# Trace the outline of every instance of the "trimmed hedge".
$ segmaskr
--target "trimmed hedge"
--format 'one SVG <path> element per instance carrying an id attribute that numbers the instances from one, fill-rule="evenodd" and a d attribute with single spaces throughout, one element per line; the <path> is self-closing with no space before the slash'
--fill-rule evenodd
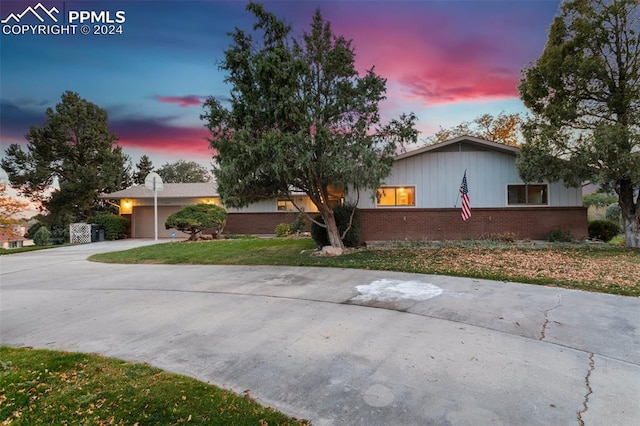
<path id="1" fill-rule="evenodd" d="M 589 238 L 603 241 L 608 242 L 616 236 L 620 234 L 620 226 L 617 224 L 607 220 L 596 220 L 588 223 L 588 232 Z"/>
<path id="2" fill-rule="evenodd" d="M 129 226 L 129 221 L 127 218 L 113 214 L 105 214 L 94 217 L 89 223 L 100 225 L 105 231 L 105 240 L 115 240 L 125 238 L 127 237 Z"/>
<path id="3" fill-rule="evenodd" d="M 343 244 L 347 247 L 358 247 L 361 245 L 359 211 L 356 207 L 351 228 L 347 233 L 343 239 Z M 345 205 L 343 206 L 337 206 L 333 208 L 335 218 L 339 233 L 342 234 L 347 227 L 349 223 L 350 216 L 354 206 L 350 205 Z M 330 245 L 328 234 L 326 228 L 319 225 L 313 222 L 311 228 L 311 236 L 319 247 Z M 314 218 L 317 222 L 324 223 L 321 215 L 316 215 Z"/>

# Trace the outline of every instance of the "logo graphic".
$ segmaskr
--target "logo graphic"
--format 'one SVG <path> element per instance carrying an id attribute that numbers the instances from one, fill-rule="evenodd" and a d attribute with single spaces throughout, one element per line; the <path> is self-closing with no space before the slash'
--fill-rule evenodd
<path id="1" fill-rule="evenodd" d="M 58 14 L 59 10 L 55 7 L 53 7 L 49 10 L 40 3 L 39 3 L 34 7 L 28 6 L 23 12 L 18 14 L 12 13 L 4 19 L 0 21 L 3 24 L 8 24 L 12 19 L 14 23 L 20 23 L 22 18 L 29 13 L 36 17 L 40 22 L 44 23 L 45 19 L 36 11 L 39 10 L 41 14 L 45 14 L 47 16 L 55 23 L 59 22 L 58 21 L 57 17 L 53 15 L 53 13 Z"/>
<path id="2" fill-rule="evenodd" d="M 65 6 L 62 6 L 63 13 L 55 5 L 49 8 L 39 2 L 34 6 L 29 5 L 20 13 L 14 12 L 0 20 L 2 35 L 9 36 L 34 35 L 97 35 L 104 36 L 124 34 L 124 25 L 126 21 L 126 12 L 122 10 L 104 10 L 98 9 L 66 10 Z"/>

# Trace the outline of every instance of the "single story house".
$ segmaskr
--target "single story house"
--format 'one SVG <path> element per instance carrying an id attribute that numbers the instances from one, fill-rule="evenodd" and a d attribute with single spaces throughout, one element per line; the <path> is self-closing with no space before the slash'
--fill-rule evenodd
<path id="1" fill-rule="evenodd" d="M 551 230 L 569 231 L 577 239 L 587 238 L 587 214 L 583 204 L 581 187 L 568 187 L 560 182 L 524 182 L 520 179 L 515 163 L 519 148 L 468 136 L 463 136 L 398 155 L 390 175 L 375 193 L 361 194 L 359 204 L 361 210 L 362 236 L 365 241 L 382 240 L 442 240 L 479 238 L 512 232 L 518 239 L 544 239 Z M 464 222 L 461 216 L 460 186 L 465 173 L 472 216 Z"/>
<path id="2" fill-rule="evenodd" d="M 525 183 L 519 177 L 515 164 L 519 148 L 468 136 L 464 136 L 401 154 L 397 156 L 391 173 L 378 190 L 360 194 L 357 204 L 361 211 L 361 234 L 364 241 L 389 240 L 441 240 L 482 238 L 492 235 L 511 233 L 520 239 L 543 239 L 552 230 L 569 231 L 577 240 L 587 236 L 587 211 L 582 205 L 582 188 L 567 187 L 561 182 L 539 182 Z M 266 199 L 242 209 L 228 209 L 227 233 L 272 234 L 278 223 L 292 223 L 298 215 L 292 202 L 285 199 Z M 169 215 L 188 205 L 202 202 L 221 204 L 214 182 L 189 184 L 164 184 L 164 190 L 158 193 L 159 237 L 169 237 L 172 231 L 164 229 L 163 223 Z M 106 199 L 119 200 L 120 214 L 131 218 L 131 236 L 135 238 L 153 237 L 153 192 L 141 185 L 101 196 Z M 472 217 L 463 222 L 460 212 L 460 185 L 466 172 Z M 307 212 L 315 212 L 316 208 L 304 193 L 294 195 L 295 202 Z M 335 202 L 355 202 L 354 194 L 335 192 Z"/>

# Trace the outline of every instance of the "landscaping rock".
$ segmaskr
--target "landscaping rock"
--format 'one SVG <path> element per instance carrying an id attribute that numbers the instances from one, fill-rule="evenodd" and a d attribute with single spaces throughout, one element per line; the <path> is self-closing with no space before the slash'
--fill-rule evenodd
<path id="1" fill-rule="evenodd" d="M 321 256 L 331 257 L 335 256 L 339 256 L 343 254 L 343 249 L 338 247 L 328 246 L 323 246 L 321 250 L 320 251 L 315 253 L 316 255 Z"/>

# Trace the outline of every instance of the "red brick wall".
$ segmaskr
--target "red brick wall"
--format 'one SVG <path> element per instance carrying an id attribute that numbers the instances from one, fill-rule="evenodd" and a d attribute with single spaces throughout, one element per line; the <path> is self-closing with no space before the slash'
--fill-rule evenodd
<path id="1" fill-rule="evenodd" d="M 364 209 L 360 211 L 362 241 L 391 240 L 442 240 L 475 239 L 494 233 L 513 232 L 520 239 L 544 240 L 548 231 L 557 230 L 570 231 L 575 239 L 583 239 L 587 237 L 587 215 L 585 207 L 547 207 L 543 208 L 472 208 L 472 218 L 463 222 L 460 215 L 460 209 Z"/>
<path id="2" fill-rule="evenodd" d="M 276 226 L 281 223 L 285 223 L 290 224 L 296 220 L 298 216 L 298 212 L 272 212 L 268 213 L 228 213 L 227 218 L 227 223 L 224 230 L 225 234 L 274 234 Z"/>

